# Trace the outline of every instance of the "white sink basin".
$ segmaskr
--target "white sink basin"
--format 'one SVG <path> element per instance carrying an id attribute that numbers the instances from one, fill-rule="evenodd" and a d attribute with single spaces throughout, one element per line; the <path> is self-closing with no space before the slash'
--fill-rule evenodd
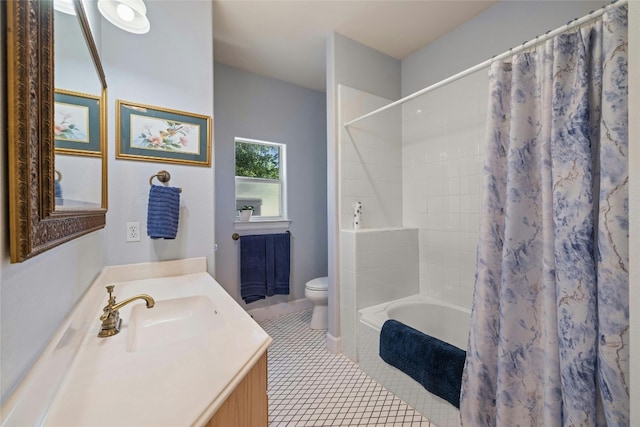
<path id="1" fill-rule="evenodd" d="M 128 351 L 132 352 L 141 351 L 154 347 L 163 346 L 185 340 L 224 327 L 224 321 L 211 300 L 205 296 L 193 296 L 188 297 L 156 301 L 153 308 L 147 309 L 145 304 L 137 304 L 132 308 L 128 327 Z"/>

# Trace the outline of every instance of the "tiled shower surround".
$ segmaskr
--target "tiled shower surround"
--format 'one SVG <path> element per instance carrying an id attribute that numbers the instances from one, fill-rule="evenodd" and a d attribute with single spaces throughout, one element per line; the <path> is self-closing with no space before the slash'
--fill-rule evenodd
<path id="1" fill-rule="evenodd" d="M 340 271 L 341 294 L 340 307 L 340 315 L 342 346 L 342 352 L 352 360 L 358 361 L 357 338 L 358 310 L 378 304 L 418 293 L 419 270 L 418 263 L 418 229 L 388 228 L 386 229 L 343 230 L 340 234 L 341 266 Z"/>
<path id="2" fill-rule="evenodd" d="M 402 146 L 403 168 L 403 226 L 419 228 L 420 255 L 420 292 L 447 302 L 470 308 L 473 290 L 478 233 L 482 178 L 482 166 L 484 157 L 486 112 L 488 103 L 488 77 L 485 69 L 403 104 L 403 141 Z"/>
<path id="3" fill-rule="evenodd" d="M 353 229 L 353 207 L 355 202 L 360 201 L 363 207 L 362 223 L 364 228 L 402 227 L 402 161 L 400 108 L 351 126 L 347 129 L 341 126 L 339 142 L 339 166 L 340 230 Z M 339 109 L 340 123 L 344 123 L 391 102 L 390 100 L 376 96 L 348 87 L 339 85 Z"/>
<path id="4" fill-rule="evenodd" d="M 356 310 L 381 302 L 392 295 L 387 287 L 371 284 L 363 285 L 354 276 L 353 261 L 356 248 L 345 233 L 353 230 L 352 213 L 354 201 L 361 201 L 363 205 L 363 230 L 355 232 L 393 229 L 395 233 L 403 233 L 404 228 L 418 229 L 418 292 L 458 305 L 470 308 L 473 290 L 480 206 L 487 101 L 487 70 L 482 70 L 471 75 L 384 112 L 363 120 L 340 131 L 339 180 L 340 208 L 340 276 L 341 335 L 347 355 L 357 361 L 351 337 L 355 337 Z M 344 86 L 339 86 L 340 122 L 344 123 L 391 102 L 386 99 Z M 394 249 L 382 243 L 378 250 Z M 365 297 L 359 293 L 359 289 L 367 289 Z"/>
<path id="5" fill-rule="evenodd" d="M 470 308 L 472 303 L 480 207 L 487 103 L 487 70 L 482 70 L 472 75 L 409 101 L 384 113 L 360 121 L 340 133 L 339 199 L 340 203 L 340 322 L 343 353 L 353 360 L 364 362 L 363 368 L 387 378 L 385 369 L 374 369 L 380 361 L 375 347 L 358 328 L 358 309 L 417 293 L 421 293 L 452 304 Z M 340 87 L 340 119 L 343 123 L 386 104 L 388 100 L 350 88 Z M 416 404 L 425 416 L 435 418 L 445 426 L 458 425 L 457 411 L 449 404 L 440 405 L 436 399 L 416 399 Z M 363 203 L 363 229 L 353 231 L 352 211 L 355 200 Z M 410 378 L 406 377 L 407 384 L 397 386 L 410 391 L 415 386 Z"/>

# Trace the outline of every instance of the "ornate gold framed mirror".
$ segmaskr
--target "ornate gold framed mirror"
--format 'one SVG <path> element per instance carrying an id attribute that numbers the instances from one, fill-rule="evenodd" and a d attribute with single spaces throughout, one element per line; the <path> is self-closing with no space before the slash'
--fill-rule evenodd
<path id="1" fill-rule="evenodd" d="M 7 29 L 8 149 L 9 183 L 9 213 L 11 262 L 21 262 L 56 246 L 105 226 L 107 205 L 107 180 L 106 131 L 106 81 L 81 0 L 74 0 L 75 10 L 98 76 L 102 106 L 100 113 L 101 126 L 100 141 L 101 151 L 100 156 L 102 185 L 100 199 L 97 207 L 88 209 L 81 206 L 75 207 L 56 208 L 56 176 L 56 167 L 54 133 L 54 15 L 53 0 L 11 0 L 6 3 Z"/>

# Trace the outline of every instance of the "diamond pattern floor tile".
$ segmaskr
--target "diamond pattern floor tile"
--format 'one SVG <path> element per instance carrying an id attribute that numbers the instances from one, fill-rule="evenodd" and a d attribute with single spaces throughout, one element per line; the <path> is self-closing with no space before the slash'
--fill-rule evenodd
<path id="1" fill-rule="evenodd" d="M 261 325 L 274 341 L 269 349 L 268 364 L 269 423 L 271 427 L 312 426 L 316 427 L 335 426 L 382 426 L 433 427 L 428 420 L 363 372 L 357 364 L 343 356 L 330 353 L 326 348 L 326 332 L 309 329 L 311 309 L 261 321 Z"/>

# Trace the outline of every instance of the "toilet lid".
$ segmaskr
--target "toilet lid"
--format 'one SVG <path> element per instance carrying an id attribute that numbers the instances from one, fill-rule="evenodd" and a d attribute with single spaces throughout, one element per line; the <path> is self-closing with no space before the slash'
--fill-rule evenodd
<path id="1" fill-rule="evenodd" d="M 305 287 L 308 289 L 312 290 L 316 290 L 320 291 L 329 289 L 328 288 L 328 277 L 320 277 L 312 280 L 306 283 Z"/>

